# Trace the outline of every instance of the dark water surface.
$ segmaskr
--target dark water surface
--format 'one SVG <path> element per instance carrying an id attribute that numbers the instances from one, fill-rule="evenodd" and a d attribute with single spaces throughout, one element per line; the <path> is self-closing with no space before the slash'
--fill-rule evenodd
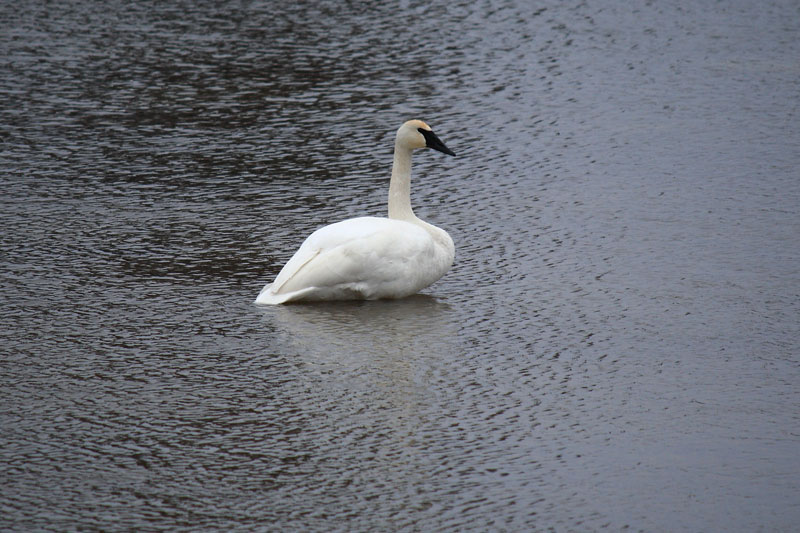
<path id="1" fill-rule="evenodd" d="M 613 0 L 592 5 L 581 1 L 407 2 L 391 6 L 351 3 L 6 2 L 0 9 L 0 303 L 0 529 L 417 531 L 496 530 L 776 531 L 797 528 L 800 512 L 800 7 L 794 0 L 640 3 Z M 251 302 L 312 229 L 350 216 L 384 213 L 394 131 L 407 118 L 426 119 L 459 158 L 428 152 L 416 154 L 413 197 L 418 215 L 450 231 L 457 245 L 456 265 L 441 282 L 408 300 L 260 308 Z"/>

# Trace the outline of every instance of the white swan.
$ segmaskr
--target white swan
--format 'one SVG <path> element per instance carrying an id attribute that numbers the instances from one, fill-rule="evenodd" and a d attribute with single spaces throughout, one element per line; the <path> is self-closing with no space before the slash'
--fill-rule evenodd
<path id="1" fill-rule="evenodd" d="M 374 217 L 362 217 L 346 220 L 320 228 L 310 235 L 279 273 L 274 282 L 265 286 L 255 300 L 255 304 L 278 304 L 300 301 L 400 298 L 411 295 L 435 282 L 447 272 L 453 263 L 455 249 L 453 241 L 447 232 L 417 218 L 412 211 L 410 200 L 411 159 L 413 150 L 427 147 L 455 156 L 438 138 L 427 124 L 419 120 L 409 120 L 397 130 L 388 203 L 388 218 Z"/>

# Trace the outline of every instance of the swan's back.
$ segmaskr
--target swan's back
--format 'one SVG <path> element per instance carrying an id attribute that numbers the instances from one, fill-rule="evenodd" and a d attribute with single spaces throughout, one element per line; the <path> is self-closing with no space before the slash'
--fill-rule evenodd
<path id="1" fill-rule="evenodd" d="M 255 303 L 285 303 L 291 301 L 398 298 L 413 294 L 435 282 L 449 269 L 453 260 L 453 240 L 437 238 L 429 230 L 411 222 L 377 217 L 361 217 L 340 222 L 319 229 L 310 235 L 277 276 L 274 283 L 265 287 Z"/>

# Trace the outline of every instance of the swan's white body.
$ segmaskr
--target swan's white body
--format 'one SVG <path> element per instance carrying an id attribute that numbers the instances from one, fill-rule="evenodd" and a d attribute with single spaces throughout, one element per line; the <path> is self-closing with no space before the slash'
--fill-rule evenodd
<path id="1" fill-rule="evenodd" d="M 389 194 L 389 218 L 365 217 L 350 219 L 320 228 L 310 235 L 279 273 L 274 282 L 265 286 L 255 300 L 256 304 L 278 304 L 300 301 L 400 298 L 411 295 L 435 282 L 447 272 L 453 263 L 455 249 L 453 241 L 445 231 L 421 220 L 414 215 L 410 202 L 411 155 L 414 149 L 429 147 L 454 155 L 438 139 L 424 122 L 414 120 L 404 123 L 397 133 Z"/>

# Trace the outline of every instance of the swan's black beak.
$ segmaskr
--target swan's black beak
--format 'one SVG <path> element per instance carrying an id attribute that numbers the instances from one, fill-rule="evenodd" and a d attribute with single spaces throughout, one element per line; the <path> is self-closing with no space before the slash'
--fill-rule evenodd
<path id="1" fill-rule="evenodd" d="M 418 128 L 418 131 L 424 136 L 426 143 L 427 147 L 441 152 L 453 156 L 457 155 L 446 147 L 442 141 L 433 133 L 433 131 L 422 129 L 424 128 Z"/>

